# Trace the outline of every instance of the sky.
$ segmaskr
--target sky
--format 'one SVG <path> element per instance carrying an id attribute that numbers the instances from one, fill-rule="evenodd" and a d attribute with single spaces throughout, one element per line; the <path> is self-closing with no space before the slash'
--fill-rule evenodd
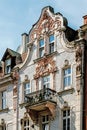
<path id="1" fill-rule="evenodd" d="M 63 16 L 67 18 L 68 22 L 68 25 L 72 28 L 76 30 L 80 28 L 79 27 L 83 25 L 83 16 L 86 15 L 87 15 L 87 0 L 0 0 L 0 59 L 2 59 L 2 57 L 4 54 L 6 50 L 6 48 L 9 48 L 16 51 L 17 47 L 22 43 L 22 39 L 21 34 L 25 33 L 29 33 L 30 29 L 31 29 L 33 24 L 37 22 L 40 16 L 42 8 L 43 8 L 46 6 L 51 6 L 55 9 L 54 10 L 55 13 L 60 12 Z"/>

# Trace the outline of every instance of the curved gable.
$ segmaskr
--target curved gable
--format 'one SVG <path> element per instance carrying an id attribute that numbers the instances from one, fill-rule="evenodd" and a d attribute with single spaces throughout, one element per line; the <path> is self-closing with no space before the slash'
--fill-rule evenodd
<path id="1" fill-rule="evenodd" d="M 62 28 L 67 25 L 67 21 L 60 13 L 56 13 L 55 15 L 53 8 L 49 6 L 44 8 L 43 7 L 39 20 L 38 19 L 37 23 L 34 24 L 30 32 L 29 36 L 29 40 L 32 41 L 36 38 L 38 39 L 38 38 L 46 32 L 50 33 L 52 31 L 56 29 L 58 29 Z"/>

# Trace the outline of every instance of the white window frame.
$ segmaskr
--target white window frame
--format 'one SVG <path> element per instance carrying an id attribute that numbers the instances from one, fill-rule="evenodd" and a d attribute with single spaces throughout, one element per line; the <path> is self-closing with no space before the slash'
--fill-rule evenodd
<path id="1" fill-rule="evenodd" d="M 31 88 L 30 81 L 26 81 L 28 82 L 24 82 L 23 85 L 23 95 L 24 95 L 23 101 L 26 102 L 27 100 L 28 99 L 24 96 L 26 95 L 31 93 Z M 29 85 L 29 87 L 26 87 L 26 85 Z"/>
<path id="2" fill-rule="evenodd" d="M 23 130 L 27 130 L 30 129 L 29 123 L 29 119 L 24 119 L 23 122 Z M 26 122 L 26 126 L 25 124 Z"/>
<path id="3" fill-rule="evenodd" d="M 39 42 L 39 58 L 43 57 L 44 55 L 44 48 L 45 44 L 44 39 L 40 39 Z M 41 43 L 42 40 L 44 44 L 41 45 L 40 43 Z M 42 54 L 41 55 L 41 53 L 42 53 Z"/>
<path id="4" fill-rule="evenodd" d="M 43 88 L 50 88 L 50 75 L 45 75 L 47 76 L 42 77 L 42 80 Z"/>
<path id="5" fill-rule="evenodd" d="M 1 92 L 1 96 L 2 100 L 1 98 L 2 102 L 1 100 L 2 104 L 2 111 L 4 108 L 5 110 L 7 106 L 6 99 L 6 90 L 5 90 Z M 4 96 L 4 94 L 5 94 L 5 95 Z"/>
<path id="6" fill-rule="evenodd" d="M 41 123 L 42 125 L 42 130 L 49 130 L 49 115 L 44 115 L 40 118 L 42 119 Z M 44 126 L 46 128 L 43 129 Z M 44 117 L 44 122 L 43 120 Z"/>
<path id="7" fill-rule="evenodd" d="M 9 58 L 5 60 L 5 74 L 9 74 L 11 71 L 11 58 Z"/>
<path id="8" fill-rule="evenodd" d="M 54 37 L 54 34 L 51 34 L 49 37 L 49 52 L 50 54 L 54 52 L 54 39 L 51 41 L 50 42 L 50 37 L 53 36 Z"/>
<path id="9" fill-rule="evenodd" d="M 31 89 L 30 82 L 25 82 L 24 85 L 24 94 L 28 94 L 31 93 Z M 26 86 L 27 85 L 29 86 Z"/>
<path id="10" fill-rule="evenodd" d="M 71 124 L 70 113 L 70 109 L 65 109 L 67 110 L 63 110 L 63 130 L 68 130 L 72 129 L 71 128 Z M 64 112 L 66 112 L 66 115 L 64 115 Z M 68 128 L 68 122 L 69 124 L 69 129 Z M 65 122 L 65 126 L 64 124 Z"/>
<path id="11" fill-rule="evenodd" d="M 71 84 L 72 84 L 72 69 L 71 66 L 68 66 L 68 67 L 63 69 L 63 87 L 64 89 L 67 89 L 71 87 Z M 70 73 L 68 71 L 70 69 Z M 66 79 L 66 83 L 65 83 L 65 79 Z M 69 81 L 69 78 L 70 78 L 70 81 Z M 64 74 L 65 72 L 66 74 Z M 65 71 L 66 71 L 66 72 Z"/>

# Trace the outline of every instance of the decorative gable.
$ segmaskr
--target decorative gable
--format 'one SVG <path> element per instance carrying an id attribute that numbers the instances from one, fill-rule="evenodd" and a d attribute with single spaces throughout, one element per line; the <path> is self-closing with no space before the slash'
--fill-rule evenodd
<path id="1" fill-rule="evenodd" d="M 60 28 L 64 28 L 64 24 L 66 26 L 65 24 L 67 24 L 67 20 L 59 13 L 55 14 L 53 8 L 49 6 L 42 9 L 41 15 L 37 23 L 33 25 L 32 29 L 31 29 L 29 37 L 30 41 L 32 41 L 36 38 L 39 39 L 41 35 L 45 34 L 43 33 L 48 33 L 49 34 L 52 30 L 52 32 L 56 30 L 54 29 L 58 29 L 59 31 Z"/>

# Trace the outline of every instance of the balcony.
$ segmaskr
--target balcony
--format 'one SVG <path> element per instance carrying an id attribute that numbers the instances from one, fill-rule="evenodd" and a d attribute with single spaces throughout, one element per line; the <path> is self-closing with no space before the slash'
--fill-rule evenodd
<path id="1" fill-rule="evenodd" d="M 56 106 L 56 95 L 55 97 L 56 91 L 53 90 L 49 88 L 45 88 L 38 91 L 35 91 L 35 92 L 25 95 L 25 97 L 26 107 L 25 105 L 26 110 L 29 114 L 33 120 L 36 120 L 37 116 L 38 118 L 38 113 L 42 111 L 48 111 L 54 118 L 55 114 L 55 111 L 54 113 Z"/>

